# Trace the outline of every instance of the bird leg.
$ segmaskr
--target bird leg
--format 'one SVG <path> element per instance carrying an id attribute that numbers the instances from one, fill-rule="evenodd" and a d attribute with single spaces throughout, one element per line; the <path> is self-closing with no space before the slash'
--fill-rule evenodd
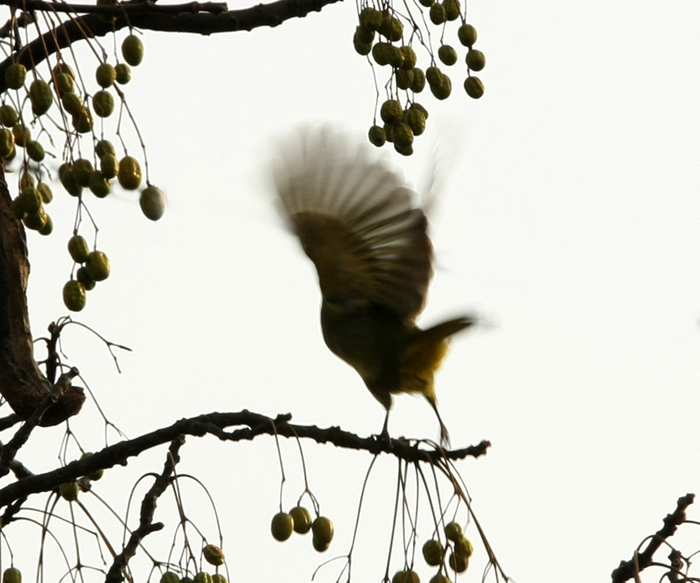
<path id="1" fill-rule="evenodd" d="M 385 441 L 385 443 L 391 448 L 391 439 L 388 430 L 388 421 L 390 412 L 387 408 L 387 412 L 385 418 L 382 430 L 380 434 L 380 438 Z"/>
<path id="2" fill-rule="evenodd" d="M 450 448 L 450 438 L 449 433 L 445 425 L 442 420 L 438 409 L 437 404 L 434 400 L 428 399 L 437 416 L 440 426 L 440 447 Z"/>

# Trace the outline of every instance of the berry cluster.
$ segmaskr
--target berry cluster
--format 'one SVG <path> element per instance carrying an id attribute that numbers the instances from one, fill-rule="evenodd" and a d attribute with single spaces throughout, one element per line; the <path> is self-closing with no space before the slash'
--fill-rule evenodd
<path id="1" fill-rule="evenodd" d="M 430 22 L 442 29 L 440 45 L 435 54 L 430 41 L 430 32 L 425 24 L 425 19 L 414 17 L 409 11 L 407 16 L 401 16 L 391 5 L 378 8 L 364 4 L 359 13 L 359 23 L 354 32 L 353 43 L 356 51 L 381 67 L 390 67 L 391 74 L 386 86 L 387 98 L 380 107 L 380 115 L 383 125 L 373 124 L 368 135 L 371 143 L 378 147 L 392 141 L 397 152 L 407 156 L 412 154 L 414 137 L 423 134 L 428 114 L 426 108 L 415 101 L 415 95 L 424 91 L 426 85 L 435 98 L 442 101 L 452 94 L 452 79 L 441 67 L 452 67 L 459 59 L 457 51 L 453 46 L 442 42 L 448 22 L 462 19 L 462 24 L 457 31 L 458 42 L 468 49 L 466 56 L 467 76 L 464 82 L 464 89 L 471 98 L 478 99 L 484 94 L 484 86 L 480 79 L 472 74 L 485 68 L 485 55 L 473 47 L 477 38 L 476 28 L 467 23 L 458 0 L 419 0 L 422 11 L 427 9 Z M 422 46 L 428 54 L 431 63 L 425 68 L 418 67 L 418 57 L 415 49 Z M 402 20 L 408 24 L 409 34 Z"/>

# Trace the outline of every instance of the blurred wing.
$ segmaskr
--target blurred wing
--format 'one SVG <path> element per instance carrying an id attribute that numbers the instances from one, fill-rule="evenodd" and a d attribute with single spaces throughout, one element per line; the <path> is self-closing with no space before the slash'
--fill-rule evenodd
<path id="1" fill-rule="evenodd" d="M 325 299 L 365 299 L 386 307 L 403 319 L 412 319 L 422 310 L 432 270 L 432 247 L 427 234 L 427 220 L 422 210 L 411 206 L 415 193 L 406 184 L 400 175 L 369 154 L 370 145 L 357 143 L 346 136 L 325 128 L 306 128 L 298 138 L 286 144 L 274 172 L 283 214 L 299 238 L 303 248 L 317 268 L 322 293 Z"/>

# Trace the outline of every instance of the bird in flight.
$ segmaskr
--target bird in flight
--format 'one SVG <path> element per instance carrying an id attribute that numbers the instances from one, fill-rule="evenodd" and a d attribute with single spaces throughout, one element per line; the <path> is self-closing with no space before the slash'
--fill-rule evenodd
<path id="1" fill-rule="evenodd" d="M 433 273 L 433 248 L 427 233 L 428 222 L 424 211 L 415 205 L 416 194 L 397 171 L 373 156 L 369 145 L 355 142 L 344 133 L 326 127 L 303 129 L 281 148 L 273 172 L 282 214 L 316 268 L 322 295 L 321 318 L 323 337 L 329 349 L 357 371 L 372 394 L 387 410 L 381 436 L 388 439 L 388 419 L 394 393 L 422 394 L 436 413 L 440 427 L 441 445 L 449 446 L 449 435 L 438 409 L 433 375 L 446 353 L 450 336 L 475 324 L 476 318 L 468 316 L 451 319 L 426 329 L 419 328 L 414 321 L 424 308 L 429 282 Z"/>

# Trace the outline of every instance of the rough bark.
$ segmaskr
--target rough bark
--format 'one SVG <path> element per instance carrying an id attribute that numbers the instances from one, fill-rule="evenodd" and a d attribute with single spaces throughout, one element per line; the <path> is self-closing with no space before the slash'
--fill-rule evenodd
<path id="1" fill-rule="evenodd" d="M 35 360 L 27 307 L 26 292 L 30 269 L 24 227 L 11 213 L 11 198 L 5 178 L 4 170 L 0 165 L 0 392 L 15 412 L 23 419 L 29 418 L 36 408 L 49 393 L 52 386 L 41 372 Z M 57 424 L 80 411 L 85 398 L 82 389 L 70 386 L 57 402 L 46 411 L 40 424 L 44 426 Z"/>

